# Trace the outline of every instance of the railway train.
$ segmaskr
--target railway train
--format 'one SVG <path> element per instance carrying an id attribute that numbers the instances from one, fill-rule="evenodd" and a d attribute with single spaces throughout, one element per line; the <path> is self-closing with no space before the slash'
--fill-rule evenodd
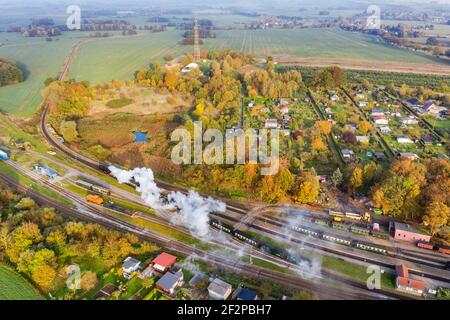
<path id="1" fill-rule="evenodd" d="M 424 248 L 422 249 L 434 250 L 444 254 L 450 254 L 450 247 L 442 244 L 433 243 L 431 242 L 419 241 L 416 243 L 417 247 Z"/>
<path id="2" fill-rule="evenodd" d="M 293 230 L 306 235 L 343 245 L 352 247 L 367 251 L 369 251 L 381 254 L 386 254 L 390 253 L 389 249 L 381 245 L 375 244 L 368 242 L 357 240 L 353 240 L 350 238 L 344 236 L 328 233 L 321 231 L 312 230 L 303 226 L 292 226 Z"/>
<path id="3" fill-rule="evenodd" d="M 290 263 L 299 265 L 301 264 L 305 264 L 309 267 L 313 266 L 312 265 L 311 260 L 307 258 L 298 255 L 294 255 L 289 252 L 285 249 L 276 247 L 257 239 L 254 237 L 242 231 L 234 229 L 233 227 L 221 221 L 216 219 L 210 218 L 209 222 L 211 226 L 215 228 L 231 235 L 236 239 L 242 242 L 246 243 L 259 249 L 264 252 L 277 257 L 286 261 Z"/>
<path id="4" fill-rule="evenodd" d="M 111 191 L 109 189 L 93 184 L 83 180 L 78 180 L 74 182 L 76 183 L 76 184 L 85 188 L 89 190 L 97 192 L 102 194 L 109 195 L 111 194 Z"/>

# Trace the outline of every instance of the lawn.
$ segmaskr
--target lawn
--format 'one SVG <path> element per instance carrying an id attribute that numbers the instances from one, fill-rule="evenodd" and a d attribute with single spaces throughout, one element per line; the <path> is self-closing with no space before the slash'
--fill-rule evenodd
<path id="1" fill-rule="evenodd" d="M 36 300 L 41 299 L 36 290 L 29 284 L 25 278 L 24 278 L 18 273 L 1 264 L 0 265 L 0 300 Z"/>

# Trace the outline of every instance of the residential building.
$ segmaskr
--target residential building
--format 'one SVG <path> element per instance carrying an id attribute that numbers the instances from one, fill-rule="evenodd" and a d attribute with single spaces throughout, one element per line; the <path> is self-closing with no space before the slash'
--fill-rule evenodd
<path id="1" fill-rule="evenodd" d="M 364 100 L 362 101 L 361 101 L 358 103 L 359 107 L 366 107 L 368 104 L 368 102 Z"/>
<path id="2" fill-rule="evenodd" d="M 390 231 L 394 233 L 394 238 L 398 240 L 413 242 L 421 241 L 430 242 L 431 238 L 431 236 L 423 233 L 415 229 L 411 228 L 408 224 L 396 222 L 390 222 Z"/>
<path id="3" fill-rule="evenodd" d="M 370 137 L 368 136 L 356 136 L 357 142 L 361 143 L 366 144 L 370 142 Z"/>
<path id="4" fill-rule="evenodd" d="M 425 145 L 433 145 L 434 141 L 433 137 L 429 134 L 425 134 L 421 136 L 420 141 Z"/>
<path id="5" fill-rule="evenodd" d="M 239 293 L 236 295 L 236 299 L 238 300 L 242 300 L 251 301 L 258 300 L 258 297 L 256 292 L 247 288 L 241 288 L 243 289 L 239 289 Z"/>
<path id="6" fill-rule="evenodd" d="M 229 297 L 232 292 L 232 286 L 229 284 L 218 278 L 217 278 L 212 281 L 208 287 L 208 289 L 209 297 L 216 300 L 225 300 Z"/>
<path id="7" fill-rule="evenodd" d="M 405 152 L 403 153 L 399 153 L 399 157 L 402 158 L 406 158 L 410 160 L 415 160 L 419 159 L 419 156 L 417 154 L 409 152 Z"/>
<path id="8" fill-rule="evenodd" d="M 278 128 L 278 123 L 277 119 L 267 119 L 265 122 L 265 128 L 269 129 Z"/>
<path id="9" fill-rule="evenodd" d="M 131 257 L 127 257 L 123 262 L 122 264 L 122 268 L 124 273 L 124 277 L 126 278 L 130 278 L 132 273 L 137 271 L 141 268 L 140 267 L 141 262 L 140 261 L 136 259 Z"/>
<path id="10" fill-rule="evenodd" d="M 281 107 L 280 109 L 280 113 L 284 115 L 289 113 L 289 108 L 284 106 L 285 107 Z"/>
<path id="11" fill-rule="evenodd" d="M 339 96 L 335 93 L 329 96 L 329 98 L 330 100 L 334 102 L 339 101 Z"/>
<path id="12" fill-rule="evenodd" d="M 418 120 L 413 116 L 408 116 L 400 118 L 400 122 L 405 125 L 413 125 L 418 124 Z"/>
<path id="13" fill-rule="evenodd" d="M 419 99 L 415 98 L 411 99 L 410 99 L 406 101 L 405 100 L 405 104 L 410 107 L 416 107 L 421 106 L 421 103 Z"/>
<path id="14" fill-rule="evenodd" d="M 189 286 L 192 287 L 196 287 L 198 283 L 207 277 L 204 272 L 198 272 L 193 276 L 189 282 Z"/>
<path id="15" fill-rule="evenodd" d="M 182 68 L 181 72 L 183 73 L 187 73 L 194 69 L 200 68 L 198 67 L 200 66 L 196 63 L 192 62 L 193 63 L 190 63 L 184 67 Z"/>
<path id="16" fill-rule="evenodd" d="M 396 285 L 396 289 L 405 292 L 416 295 L 422 295 L 425 290 L 425 281 L 410 278 L 409 272 L 405 265 L 396 265 L 395 269 L 396 273 L 396 279 L 395 281 Z"/>
<path id="17" fill-rule="evenodd" d="M 397 137 L 397 143 L 402 144 L 408 144 L 415 143 L 408 137 Z"/>
<path id="18" fill-rule="evenodd" d="M 158 280 L 156 284 L 156 288 L 161 291 L 170 295 L 173 295 L 177 287 L 182 285 L 183 283 L 183 273 L 181 270 L 175 273 L 167 272 Z"/>
<path id="19" fill-rule="evenodd" d="M 381 125 L 380 130 L 382 134 L 386 134 L 386 135 L 391 133 L 392 131 L 389 126 L 382 126 Z"/>
<path id="20" fill-rule="evenodd" d="M 439 115 L 440 112 L 445 111 L 446 111 L 446 108 L 444 107 L 440 107 L 436 105 L 435 105 L 434 101 L 430 100 L 429 100 L 420 108 L 420 112 L 425 113 L 431 115 Z"/>
<path id="21" fill-rule="evenodd" d="M 354 152 L 352 150 L 348 149 L 342 149 L 341 151 L 343 158 L 345 158 L 350 159 L 354 157 Z"/>
<path id="22" fill-rule="evenodd" d="M 381 117 L 385 116 L 386 112 L 383 110 L 371 110 L 370 116 L 373 117 Z"/>
<path id="23" fill-rule="evenodd" d="M 155 272 L 155 271 L 152 265 L 150 264 L 140 273 L 139 278 L 143 279 L 148 278 L 154 276 Z"/>
<path id="24" fill-rule="evenodd" d="M 165 252 L 163 252 L 157 256 L 151 263 L 151 264 L 155 270 L 162 273 L 167 271 L 168 270 L 174 265 L 176 261 L 176 257 Z"/>
<path id="25" fill-rule="evenodd" d="M 389 121 L 389 120 L 382 116 L 378 116 L 373 118 L 374 123 L 378 125 L 388 125 Z"/>

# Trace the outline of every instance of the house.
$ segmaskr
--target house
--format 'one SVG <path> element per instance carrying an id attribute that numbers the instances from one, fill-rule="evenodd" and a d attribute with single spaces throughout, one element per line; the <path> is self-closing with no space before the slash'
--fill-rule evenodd
<path id="1" fill-rule="evenodd" d="M 333 114 L 333 112 L 331 108 L 327 106 L 328 107 L 324 107 L 326 108 L 324 109 L 326 114 Z"/>
<path id="2" fill-rule="evenodd" d="M 421 106 L 421 103 L 419 99 L 415 98 L 411 99 L 410 99 L 406 101 L 405 100 L 405 104 L 410 107 L 416 107 Z"/>
<path id="3" fill-rule="evenodd" d="M 155 272 L 155 271 L 152 265 L 150 264 L 140 273 L 139 278 L 144 279 L 154 276 Z"/>
<path id="4" fill-rule="evenodd" d="M 339 96 L 335 93 L 329 96 L 329 100 L 330 100 L 334 102 L 339 101 Z"/>
<path id="5" fill-rule="evenodd" d="M 151 262 L 151 264 L 155 270 L 162 273 L 167 271 L 168 270 L 173 266 L 176 261 L 176 257 L 165 252 L 164 252 L 160 254 Z"/>
<path id="6" fill-rule="evenodd" d="M 267 119 L 265 122 L 265 128 L 269 129 L 278 128 L 278 123 L 277 119 Z"/>
<path id="7" fill-rule="evenodd" d="M 167 272 L 158 280 L 156 284 L 156 288 L 161 291 L 170 295 L 174 294 L 175 289 L 183 284 L 183 273 L 181 270 L 175 273 Z"/>
<path id="8" fill-rule="evenodd" d="M 384 117 L 380 116 L 378 116 L 373 118 L 374 123 L 378 125 L 388 125 L 389 121 L 389 120 Z"/>
<path id="9" fill-rule="evenodd" d="M 405 125 L 413 125 L 418 124 L 418 120 L 413 116 L 408 116 L 400 118 L 400 122 Z"/>
<path id="10" fill-rule="evenodd" d="M 370 142 L 370 137 L 368 136 L 356 136 L 357 142 L 361 143 L 366 144 Z"/>
<path id="11" fill-rule="evenodd" d="M 409 152 L 405 152 L 403 153 L 399 153 L 399 157 L 402 158 L 406 158 L 413 161 L 419 159 L 419 156 L 417 154 Z"/>
<path id="12" fill-rule="evenodd" d="M 391 131 L 390 127 L 386 126 L 382 126 L 381 125 L 380 130 L 382 134 L 386 134 L 386 135 L 391 133 L 392 129 Z"/>
<path id="13" fill-rule="evenodd" d="M 197 63 L 191 62 L 193 63 L 190 63 L 181 69 L 181 72 L 184 73 L 189 73 L 191 70 L 199 68 L 199 65 Z"/>
<path id="14" fill-rule="evenodd" d="M 373 117 L 381 117 L 385 116 L 386 112 L 383 110 L 371 110 L 370 116 Z"/>
<path id="15" fill-rule="evenodd" d="M 410 138 L 406 137 L 397 137 L 397 143 L 402 144 L 409 144 L 414 143 Z"/>
<path id="16" fill-rule="evenodd" d="M 108 284 L 107 284 L 103 287 L 95 294 L 94 299 L 104 299 L 110 297 L 113 292 L 117 290 L 117 287 L 110 283 Z"/>
<path id="17" fill-rule="evenodd" d="M 250 108 L 253 108 L 254 106 L 254 102 L 253 101 L 249 101 L 247 105 L 249 109 Z"/>
<path id="18" fill-rule="evenodd" d="M 208 289 L 209 297 L 216 300 L 225 300 L 229 297 L 232 292 L 232 286 L 229 284 L 218 278 L 217 278 L 212 281 L 208 287 Z"/>
<path id="19" fill-rule="evenodd" d="M 395 270 L 396 274 L 396 278 L 395 282 L 397 290 L 403 291 L 411 294 L 418 295 L 422 295 L 425 290 L 425 282 L 421 280 L 413 279 L 410 278 L 408 270 L 405 265 L 396 265 Z"/>
<path id="20" fill-rule="evenodd" d="M 140 261 L 136 259 L 131 257 L 127 257 L 123 262 L 122 264 L 122 268 L 124 273 L 124 277 L 128 279 L 130 278 L 132 273 L 137 271 L 141 268 L 140 267 L 141 262 Z"/>
<path id="21" fill-rule="evenodd" d="M 341 151 L 343 158 L 345 158 L 350 159 L 354 157 L 354 152 L 352 150 L 348 149 L 342 149 Z"/>
<path id="22" fill-rule="evenodd" d="M 365 95 L 363 93 L 359 93 L 355 96 L 360 100 L 365 99 Z"/>
<path id="23" fill-rule="evenodd" d="M 189 286 L 192 287 L 196 287 L 198 283 L 202 281 L 202 280 L 206 278 L 206 276 L 203 272 L 199 272 L 193 276 L 189 282 Z"/>
<path id="24" fill-rule="evenodd" d="M 280 110 L 281 114 L 285 115 L 289 113 L 289 108 L 284 106 L 280 108 Z"/>
<path id="25" fill-rule="evenodd" d="M 408 224 L 396 222 L 390 222 L 390 223 L 389 227 L 390 231 L 394 233 L 394 238 L 398 240 L 413 242 L 421 241 L 430 242 L 431 236 L 423 233 L 415 229 L 411 228 Z"/>
<path id="26" fill-rule="evenodd" d="M 235 298 L 238 300 L 242 300 L 251 301 L 258 300 L 258 297 L 256 292 L 247 288 L 241 288 L 243 289 L 239 289 L 239 291 Z"/>
<path id="27" fill-rule="evenodd" d="M 282 98 L 279 100 L 278 106 L 287 106 L 289 103 L 290 102 L 286 99 Z"/>
<path id="28" fill-rule="evenodd" d="M 385 158 L 385 156 L 384 152 L 375 152 L 373 153 L 376 159 L 381 159 Z"/>
<path id="29" fill-rule="evenodd" d="M 35 171 L 36 171 L 41 174 L 47 176 L 50 180 L 54 180 L 59 176 L 57 172 L 54 170 L 45 165 L 43 165 L 39 163 L 38 163 L 33 166 Z"/>
<path id="30" fill-rule="evenodd" d="M 361 101 L 358 103 L 359 107 L 366 107 L 368 104 L 368 102 L 364 100 L 362 101 Z"/>
<path id="31" fill-rule="evenodd" d="M 439 115 L 439 113 L 446 110 L 446 108 L 437 106 L 433 103 L 435 102 L 431 100 L 429 100 L 420 108 L 420 112 L 425 113 L 431 115 Z"/>
<path id="32" fill-rule="evenodd" d="M 421 136 L 420 140 L 423 144 L 428 146 L 433 145 L 434 141 L 433 137 L 429 134 L 425 134 Z"/>

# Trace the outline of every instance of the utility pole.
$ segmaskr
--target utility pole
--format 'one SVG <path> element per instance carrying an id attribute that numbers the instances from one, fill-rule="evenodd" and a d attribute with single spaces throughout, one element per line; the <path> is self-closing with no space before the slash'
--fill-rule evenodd
<path id="1" fill-rule="evenodd" d="M 194 18 L 194 59 L 197 63 L 200 59 L 200 52 L 199 35 L 199 29 L 198 22 L 197 18 Z"/>

